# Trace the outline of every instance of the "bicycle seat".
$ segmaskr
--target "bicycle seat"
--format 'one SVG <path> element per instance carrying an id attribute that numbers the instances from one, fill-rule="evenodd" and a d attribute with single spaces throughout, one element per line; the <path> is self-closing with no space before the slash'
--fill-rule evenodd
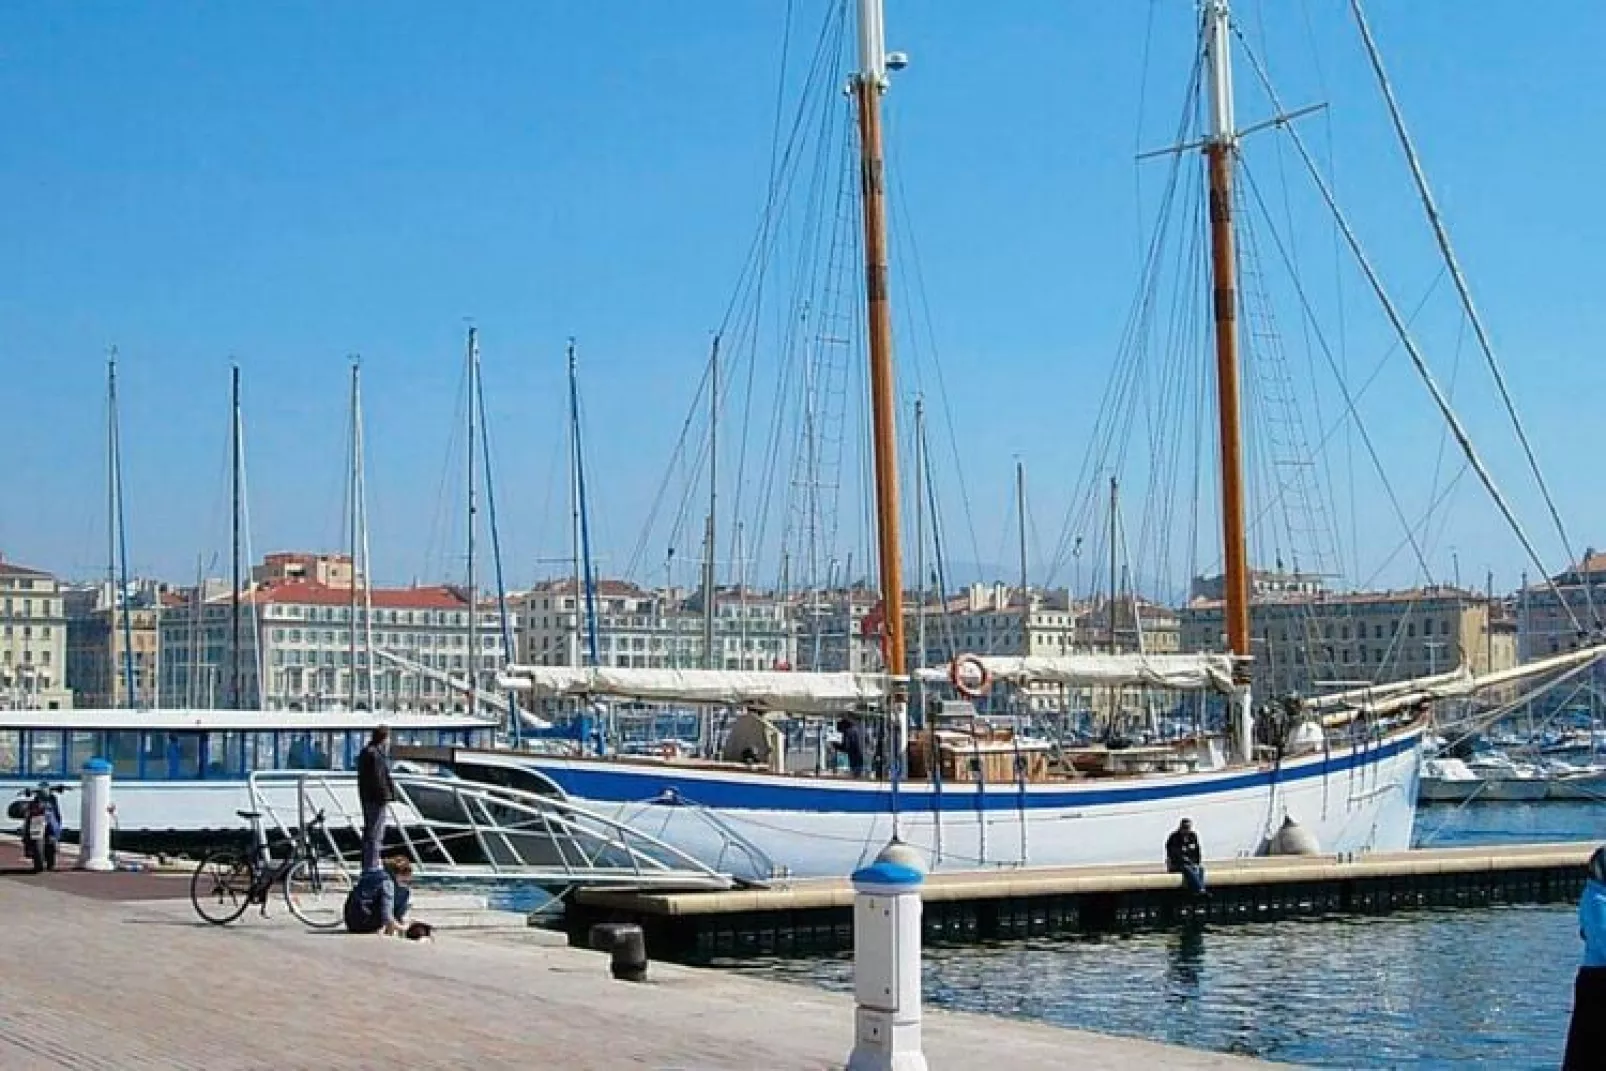
<path id="1" fill-rule="evenodd" d="M 237 810 L 236 813 L 240 818 L 247 820 L 254 820 L 261 817 L 262 813 L 258 811 L 241 810 Z"/>

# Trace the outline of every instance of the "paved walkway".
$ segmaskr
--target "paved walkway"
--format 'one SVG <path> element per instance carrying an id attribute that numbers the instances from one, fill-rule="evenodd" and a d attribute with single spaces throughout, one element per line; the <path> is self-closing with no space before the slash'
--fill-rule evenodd
<path id="1" fill-rule="evenodd" d="M 78 1068 L 87 1071 L 403 1068 L 699 1069 L 818 1070 L 841 1067 L 853 1032 L 850 999 L 796 985 L 655 963 L 649 984 L 613 983 L 599 954 L 525 941 L 521 930 L 449 931 L 432 943 L 308 933 L 286 918 L 264 921 L 251 912 L 238 924 L 219 930 L 196 922 L 187 900 L 114 902 L 77 894 L 90 889 L 93 875 L 62 876 L 46 887 L 22 877 L 0 877 L 0 907 L 6 934 L 4 999 L 0 1001 L 0 1068 Z M 927 1011 L 926 1050 L 933 1071 L 1008 1066 L 1010 1071 L 1056 1068 L 1234 1068 L 1256 1066 L 1239 1058 L 977 1016 Z"/>

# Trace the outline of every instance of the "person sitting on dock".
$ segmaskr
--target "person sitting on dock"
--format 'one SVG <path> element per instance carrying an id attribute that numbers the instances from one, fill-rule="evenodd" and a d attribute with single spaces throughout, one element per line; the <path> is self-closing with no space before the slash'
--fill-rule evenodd
<path id="1" fill-rule="evenodd" d="M 1165 847 L 1167 871 L 1181 874 L 1189 890 L 1196 896 L 1207 895 L 1200 843 L 1193 829 L 1191 819 L 1184 818 L 1167 839 Z"/>
<path id="2" fill-rule="evenodd" d="M 1597 848 L 1588 861 L 1587 877 L 1579 906 L 1580 935 L 1584 943 L 1582 962 L 1576 976 L 1574 1000 L 1563 1065 L 1563 1070 L 1606 1067 L 1606 848 Z"/>
<path id="3" fill-rule="evenodd" d="M 362 869 L 364 873 L 379 869 L 381 852 L 388 806 L 397 797 L 390 769 L 388 753 L 389 729 L 387 725 L 378 725 L 372 732 L 369 743 L 362 749 L 358 761 L 358 787 L 363 816 L 362 841 Z"/>
<path id="4" fill-rule="evenodd" d="M 365 871 L 347 897 L 344 907 L 344 919 L 347 931 L 354 934 L 406 935 L 407 931 L 406 917 L 411 895 L 410 884 L 413 869 L 410 861 L 405 857 L 393 856 L 386 859 L 381 867 Z"/>

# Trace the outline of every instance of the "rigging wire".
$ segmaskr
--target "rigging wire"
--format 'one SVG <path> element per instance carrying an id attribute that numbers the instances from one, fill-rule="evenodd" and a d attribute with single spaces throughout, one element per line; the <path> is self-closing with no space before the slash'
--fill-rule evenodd
<path id="1" fill-rule="evenodd" d="M 1346 242 L 1405 349 L 1418 374 L 1473 469 L 1530 560 L 1535 565 L 1580 635 L 1584 634 L 1583 626 L 1545 567 L 1531 539 L 1476 450 L 1458 416 L 1443 393 L 1409 329 L 1392 300 L 1301 137 L 1293 123 L 1282 122 L 1278 124 L 1288 135 L 1342 232 Z M 1257 56 L 1237 27 L 1233 29 L 1243 46 L 1252 68 L 1276 111 L 1281 115 L 1284 111 L 1279 98 Z"/>
<path id="2" fill-rule="evenodd" d="M 713 400 L 720 411 L 738 375 L 750 374 L 756 362 L 757 336 L 762 327 L 757 304 L 781 229 L 786 194 L 797 180 L 801 150 L 807 143 L 811 117 L 818 113 L 823 87 L 834 80 L 845 37 L 846 5 L 838 1 L 827 9 L 802 78 L 803 88 L 791 118 L 783 148 L 776 159 L 759 222 L 715 334 L 729 342 L 725 350 L 747 364 L 745 368 L 731 367 L 731 375 L 721 375 L 721 398 Z M 640 575 L 647 547 L 657 529 L 672 487 L 679 482 L 681 493 L 670 530 L 671 543 L 679 543 L 688 513 L 693 507 L 698 477 L 708 460 L 706 437 L 691 447 L 694 432 L 705 409 L 712 368 L 711 360 L 705 367 L 626 568 L 625 576 Z M 752 418 L 749 404 L 742 436 L 744 441 Z M 743 447 L 737 469 L 745 464 L 747 450 Z M 733 501 L 739 500 L 743 477 L 735 490 Z M 792 35 L 788 29 L 784 44 L 789 48 Z"/>
<path id="3" fill-rule="evenodd" d="M 1475 304 L 1419 158 L 1404 122 L 1402 113 L 1359 0 L 1350 0 L 1349 6 L 1357 25 L 1399 141 L 1442 256 L 1530 469 L 1569 561 L 1573 560 L 1572 546 L 1558 507 L 1542 471 L 1524 425 L 1519 415 L 1488 333 Z M 1599 632 L 1601 621 L 1593 602 L 1592 585 L 1584 584 L 1583 589 L 1592 627 Z M 1583 629 L 1569 609 L 1574 625 Z"/>
<path id="4" fill-rule="evenodd" d="M 1344 378 L 1324 333 L 1320 329 L 1308 294 L 1293 270 L 1291 255 L 1274 228 L 1270 228 L 1273 244 L 1291 275 L 1291 285 L 1305 315 L 1311 320 L 1315 339 L 1337 381 L 1348 416 L 1353 423 L 1371 460 L 1396 518 L 1406 530 L 1409 541 L 1425 577 L 1431 582 L 1432 572 L 1424 551 L 1416 538 L 1384 465 L 1356 405 L 1358 398 Z M 1246 180 L 1244 184 L 1263 215 L 1270 211 L 1250 170 L 1240 162 L 1239 171 Z M 1315 449 L 1320 452 L 1331 435 L 1331 431 L 1322 437 Z"/>

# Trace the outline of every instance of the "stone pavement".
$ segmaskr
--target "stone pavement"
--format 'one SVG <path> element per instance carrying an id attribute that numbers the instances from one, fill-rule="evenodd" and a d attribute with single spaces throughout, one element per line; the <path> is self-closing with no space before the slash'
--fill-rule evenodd
<path id="1" fill-rule="evenodd" d="M 307 932 L 290 920 L 281 903 L 269 907 L 279 917 L 264 921 L 253 910 L 232 927 L 216 928 L 198 923 L 187 900 L 116 902 L 77 895 L 67 875 L 47 887 L 9 875 L 0 880 L 0 911 L 5 928 L 0 1005 L 0 1069 L 71 1068 L 92 1071 L 398 1068 L 551 1069 L 840 1069 L 852 1035 L 852 1000 L 811 988 L 655 962 L 647 985 L 613 982 L 600 954 L 546 945 L 515 930 L 447 931 L 431 944 Z M 1256 1066 L 1240 1058 L 985 1017 L 927 1010 L 926 1049 L 932 1071 L 1008 1066 L 1010 1071 L 1056 1068 L 1233 1068 Z"/>

